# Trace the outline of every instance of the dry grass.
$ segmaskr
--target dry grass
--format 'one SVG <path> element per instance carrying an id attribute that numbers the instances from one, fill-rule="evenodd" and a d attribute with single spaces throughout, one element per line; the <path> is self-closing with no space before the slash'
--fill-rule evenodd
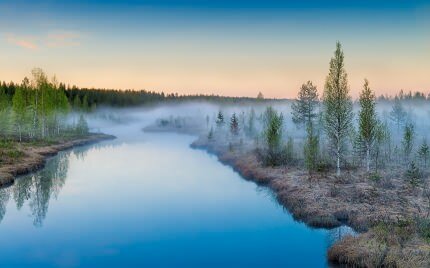
<path id="1" fill-rule="evenodd" d="M 328 252 L 328 259 L 333 262 L 346 265 L 350 267 L 430 267 L 430 244 L 417 234 L 413 224 L 401 225 L 403 224 L 395 225 L 391 224 L 387 225 L 383 224 L 379 224 L 367 232 L 356 237 L 350 236 L 345 237 L 330 248 Z"/>

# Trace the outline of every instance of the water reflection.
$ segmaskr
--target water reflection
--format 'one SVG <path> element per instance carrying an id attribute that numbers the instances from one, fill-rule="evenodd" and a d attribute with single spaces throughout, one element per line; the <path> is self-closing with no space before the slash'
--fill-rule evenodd
<path id="1" fill-rule="evenodd" d="M 54 198 L 57 199 L 59 194 L 65 183 L 69 166 L 70 157 L 72 153 L 78 160 L 84 160 L 88 150 L 88 146 L 83 147 L 78 147 L 70 151 L 60 152 L 57 156 L 50 158 L 47 162 L 45 167 L 41 170 L 32 174 L 21 176 L 17 178 L 14 184 L 6 188 L 0 189 L 0 223 L 6 213 L 6 208 L 11 195 L 12 195 L 17 209 L 20 210 L 27 201 L 33 220 L 33 224 L 38 227 L 42 226 L 48 212 L 50 199 Z M 93 146 L 93 148 L 104 146 L 99 144 L 98 146 Z"/>
<path id="2" fill-rule="evenodd" d="M 10 196 L 10 192 L 8 188 L 2 188 L 4 189 L 0 189 L 0 224 L 6 212 L 6 206 Z"/>

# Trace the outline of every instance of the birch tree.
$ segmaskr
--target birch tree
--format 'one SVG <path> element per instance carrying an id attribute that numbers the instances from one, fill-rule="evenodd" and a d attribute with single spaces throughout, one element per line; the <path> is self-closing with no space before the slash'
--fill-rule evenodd
<path id="1" fill-rule="evenodd" d="M 331 59 L 329 73 L 326 80 L 323 98 L 324 112 L 324 125 L 327 136 L 329 138 L 331 147 L 336 158 L 336 174 L 340 176 L 340 164 L 343 156 L 345 139 L 346 140 L 349 130 L 352 126 L 352 121 L 353 115 L 351 98 L 349 94 L 349 89 L 347 79 L 347 74 L 344 65 L 344 54 L 341 47 L 341 43 L 337 42 L 334 57 Z"/>
<path id="2" fill-rule="evenodd" d="M 361 109 L 359 113 L 359 134 L 363 143 L 363 146 L 366 153 L 366 169 L 368 173 L 370 170 L 370 152 L 374 142 L 377 129 L 377 118 L 375 108 L 375 95 L 371 90 L 367 79 L 365 80 L 364 86 L 359 99 Z"/>

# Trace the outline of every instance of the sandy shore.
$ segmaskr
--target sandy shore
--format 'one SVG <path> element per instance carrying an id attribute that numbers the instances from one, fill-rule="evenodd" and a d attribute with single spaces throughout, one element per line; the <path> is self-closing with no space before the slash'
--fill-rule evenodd
<path id="1" fill-rule="evenodd" d="M 7 162 L 0 165 L 0 187 L 12 184 L 14 181 L 16 176 L 26 174 L 35 171 L 44 167 L 47 158 L 56 154 L 60 151 L 69 149 L 76 146 L 80 146 L 115 138 L 114 136 L 103 134 L 91 134 L 86 137 L 73 139 L 71 140 L 59 141 L 54 144 L 44 145 L 35 145 L 28 143 L 16 143 L 14 149 L 22 153 L 22 156 Z"/>

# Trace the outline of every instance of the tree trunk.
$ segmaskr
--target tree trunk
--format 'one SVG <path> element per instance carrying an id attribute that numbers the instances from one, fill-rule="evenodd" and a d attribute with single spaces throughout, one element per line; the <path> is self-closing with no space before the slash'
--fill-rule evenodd
<path id="1" fill-rule="evenodd" d="M 340 148 L 338 144 L 337 149 L 337 162 L 336 175 L 339 176 L 340 176 L 340 172 L 341 174 L 340 169 Z"/>
<path id="2" fill-rule="evenodd" d="M 369 146 L 367 146 L 366 153 L 366 167 L 368 173 L 370 170 L 370 151 Z"/>

